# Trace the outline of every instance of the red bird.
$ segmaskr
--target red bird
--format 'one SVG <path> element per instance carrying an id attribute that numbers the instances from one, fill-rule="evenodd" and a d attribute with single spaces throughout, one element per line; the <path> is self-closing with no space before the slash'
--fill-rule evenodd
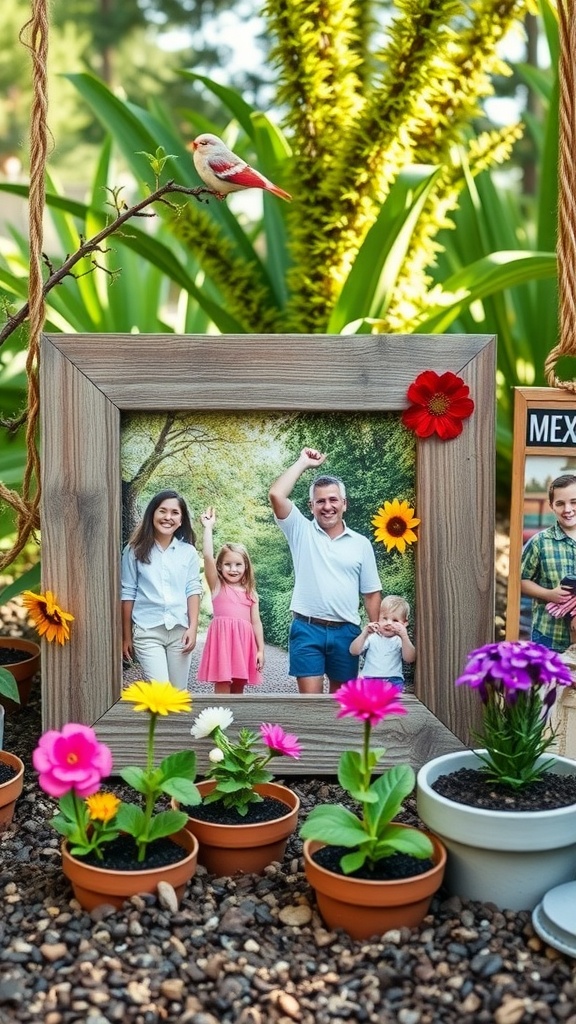
<path id="1" fill-rule="evenodd" d="M 252 188 L 260 188 L 288 201 L 292 199 L 291 195 L 273 183 L 231 151 L 217 136 L 206 133 L 200 135 L 188 145 L 188 149 L 192 150 L 194 166 L 202 181 L 222 199 L 231 192 L 240 191 Z"/>

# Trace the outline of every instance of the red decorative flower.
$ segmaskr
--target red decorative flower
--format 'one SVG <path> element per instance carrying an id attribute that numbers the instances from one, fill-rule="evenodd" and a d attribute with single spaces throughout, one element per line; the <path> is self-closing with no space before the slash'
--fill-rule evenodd
<path id="1" fill-rule="evenodd" d="M 474 409 L 474 402 L 469 396 L 469 388 L 460 377 L 449 370 L 441 375 L 432 370 L 426 370 L 419 374 L 415 381 L 408 387 L 407 398 L 412 404 L 402 415 L 402 421 L 406 427 L 414 431 L 418 437 L 430 437 L 435 433 L 444 441 L 457 437 L 462 431 L 462 421 L 471 415 Z"/>

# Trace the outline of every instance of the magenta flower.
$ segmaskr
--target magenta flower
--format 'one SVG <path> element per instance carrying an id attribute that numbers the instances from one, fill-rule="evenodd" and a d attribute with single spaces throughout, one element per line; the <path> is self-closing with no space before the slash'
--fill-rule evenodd
<path id="1" fill-rule="evenodd" d="M 490 690 L 503 695 L 507 702 L 514 702 L 519 691 L 533 691 L 567 685 L 571 685 L 572 681 L 570 670 L 559 654 L 531 641 L 503 641 L 486 645 L 471 652 L 464 672 L 456 681 L 455 685 L 466 685 L 478 691 L 484 704 L 488 699 Z"/>
<path id="2" fill-rule="evenodd" d="M 499 783 L 519 789 L 543 777 L 553 762 L 542 757 L 553 741 L 554 733 L 547 729 L 547 724 L 559 687 L 572 685 L 571 672 L 559 654 L 533 641 L 502 641 L 488 644 L 471 652 L 464 671 L 456 681 L 457 686 L 465 685 L 475 691 L 482 702 L 482 731 L 473 734 L 480 747 L 478 754 L 490 783 Z"/>
<path id="3" fill-rule="evenodd" d="M 112 772 L 112 753 L 106 745 L 99 742 L 93 729 L 80 724 L 67 723 L 60 732 L 51 729 L 42 735 L 32 757 L 34 767 L 39 773 L 39 785 L 51 796 L 59 798 L 72 790 L 81 798 L 93 795 L 100 788 L 101 780 Z"/>
<path id="4" fill-rule="evenodd" d="M 296 734 L 286 733 L 279 724 L 261 723 L 260 730 L 262 740 L 269 748 L 274 755 L 289 756 L 298 759 L 301 753 L 301 746 Z"/>
<path id="5" fill-rule="evenodd" d="M 377 724 L 383 719 L 393 714 L 407 714 L 407 710 L 398 698 L 402 692 L 401 688 L 384 679 L 368 678 L 358 678 L 349 681 L 341 686 L 334 694 L 335 699 L 339 702 L 341 709 L 337 714 L 337 718 L 349 715 L 366 722 L 372 726 Z"/>

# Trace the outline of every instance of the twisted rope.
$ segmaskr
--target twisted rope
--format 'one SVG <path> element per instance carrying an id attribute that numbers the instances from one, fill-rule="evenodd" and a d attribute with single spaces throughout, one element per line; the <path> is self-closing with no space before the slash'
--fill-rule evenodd
<path id="1" fill-rule="evenodd" d="M 45 202 L 45 173 L 49 134 L 47 123 L 48 93 L 47 88 L 48 20 L 46 0 L 32 0 L 32 17 L 21 30 L 20 39 L 31 55 L 33 67 L 33 98 L 30 129 L 29 243 L 30 265 L 28 297 L 29 303 L 29 338 L 26 368 L 28 383 L 28 411 L 26 427 L 26 443 L 27 457 L 21 495 L 0 483 L 0 499 L 15 510 L 17 519 L 17 538 L 12 548 L 0 556 L 0 570 L 9 565 L 23 549 L 40 524 L 39 507 L 41 490 L 39 456 L 36 437 L 39 409 L 39 384 L 38 379 L 40 339 L 44 324 L 45 314 L 42 273 L 43 217 Z M 28 31 L 29 41 L 24 38 Z"/>
<path id="2" fill-rule="evenodd" d="M 576 50 L 576 24 L 573 0 L 558 0 L 560 40 L 559 75 L 560 87 L 559 110 L 559 190 L 557 254 L 558 258 L 560 341 L 545 360 L 544 371 L 549 385 L 576 393 L 576 380 L 562 381 L 555 374 L 556 361 L 563 355 L 576 356 L 576 101 L 574 67 Z"/>

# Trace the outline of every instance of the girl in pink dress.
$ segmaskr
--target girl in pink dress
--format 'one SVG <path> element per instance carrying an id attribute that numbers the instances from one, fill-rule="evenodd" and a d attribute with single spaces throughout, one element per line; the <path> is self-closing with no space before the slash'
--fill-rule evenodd
<path id="1" fill-rule="evenodd" d="M 210 624 L 198 669 L 198 681 L 213 684 L 215 693 L 243 693 L 245 685 L 254 685 L 262 682 L 261 672 L 264 661 L 264 641 L 253 571 L 249 556 L 243 545 L 226 543 L 214 559 L 213 530 L 216 523 L 215 509 L 209 508 L 199 516 L 203 527 L 203 549 L 205 576 L 211 593 L 213 609 L 213 618 Z"/>

